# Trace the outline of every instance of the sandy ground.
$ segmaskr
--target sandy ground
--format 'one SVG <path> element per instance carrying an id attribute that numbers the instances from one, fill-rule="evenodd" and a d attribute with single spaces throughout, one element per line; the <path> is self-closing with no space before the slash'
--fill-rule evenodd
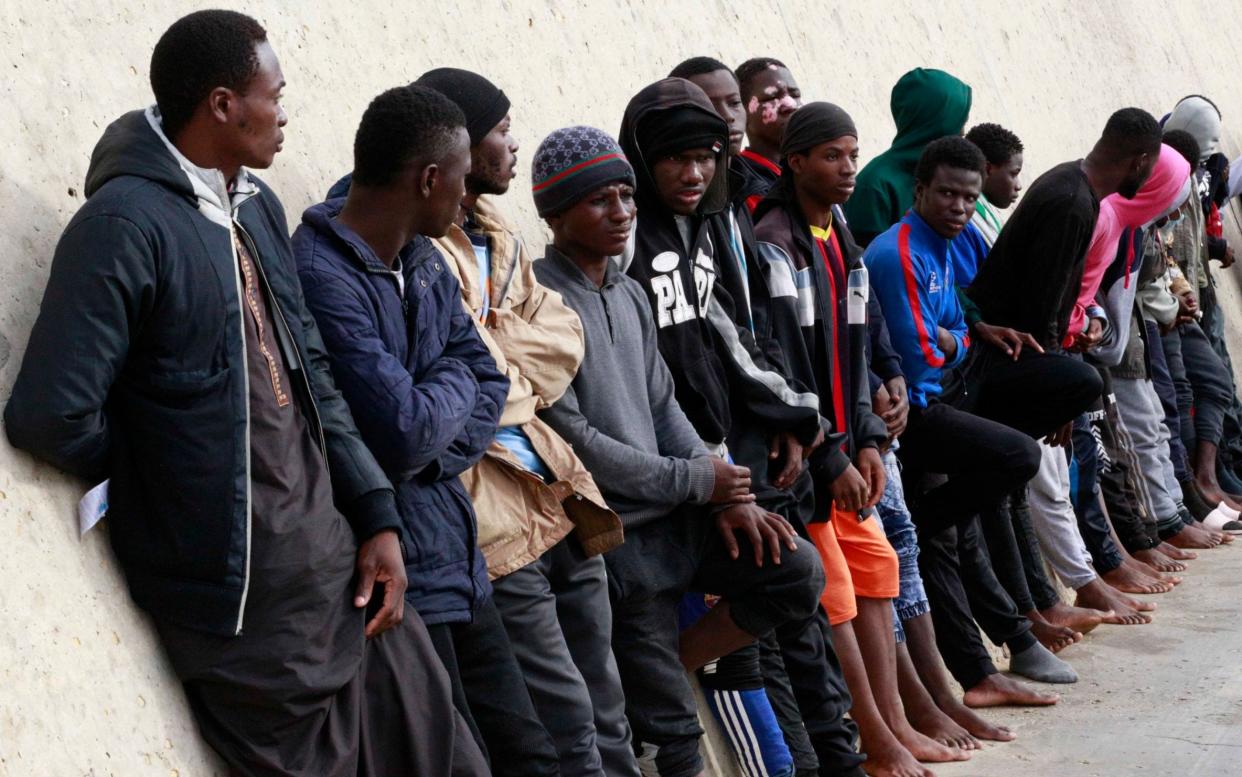
<path id="1" fill-rule="evenodd" d="M 1081 679 L 1076 685 L 1060 686 L 1062 701 L 1049 709 L 997 709 L 985 713 L 992 719 L 1010 726 L 1019 734 L 1013 743 L 987 745 L 968 762 L 933 767 L 938 777 L 1127 777 L 1134 775 L 1224 777 L 1242 774 L 1242 565 L 1242 546 L 1202 552 L 1173 593 L 1148 598 L 1159 603 L 1153 624 L 1142 626 L 1102 626 L 1062 654 L 1076 669 Z"/>

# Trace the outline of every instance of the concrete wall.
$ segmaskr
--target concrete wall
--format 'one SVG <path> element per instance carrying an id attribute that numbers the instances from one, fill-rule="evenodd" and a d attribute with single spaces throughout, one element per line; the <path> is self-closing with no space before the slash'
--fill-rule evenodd
<path id="1" fill-rule="evenodd" d="M 522 172 L 508 201 L 533 241 L 543 235 L 530 205 L 527 158 L 546 131 L 571 123 L 589 123 L 615 132 L 628 96 L 688 55 L 711 54 L 733 65 L 755 54 L 779 56 L 791 66 L 809 99 L 830 99 L 850 109 L 859 125 L 864 157 L 886 148 L 893 130 L 887 107 L 889 87 L 908 67 L 945 67 L 975 87 L 973 120 L 996 120 L 1016 130 L 1027 144 L 1027 180 L 1054 163 L 1083 155 L 1112 109 L 1133 103 L 1161 115 L 1182 95 L 1200 91 L 1218 101 L 1228 121 L 1242 115 L 1233 29 L 1240 3 L 1050 2 L 932 0 L 844 4 L 791 0 L 587 3 L 523 0 L 478 3 L 300 2 L 258 1 L 246 4 L 221 2 L 256 16 L 267 26 L 288 78 L 286 151 L 264 176 L 283 198 L 293 222 L 347 168 L 356 120 L 371 97 L 438 64 L 476 68 L 498 82 L 514 100 L 514 129 L 524 144 Z M 0 443 L 0 575 L 0 775 L 208 775 L 221 770 L 196 737 L 179 692 L 144 620 L 127 599 L 103 531 L 77 538 L 73 507 L 84 487 Z M 38 307 L 56 237 L 82 200 L 81 190 L 89 154 L 103 127 L 120 113 L 150 102 L 146 68 L 153 43 L 170 22 L 199 5 L 185 0 L 86 2 L 0 0 L 0 309 L 0 403 L 6 399 Z M 1227 129 L 1226 148 L 1237 150 L 1242 121 Z"/>

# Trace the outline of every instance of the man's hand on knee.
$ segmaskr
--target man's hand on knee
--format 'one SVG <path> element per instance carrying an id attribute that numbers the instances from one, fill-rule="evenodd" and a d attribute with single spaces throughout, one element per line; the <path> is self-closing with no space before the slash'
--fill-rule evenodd
<path id="1" fill-rule="evenodd" d="M 730 507 L 716 514 L 715 519 L 731 558 L 735 560 L 740 557 L 740 548 L 736 535 L 740 532 L 749 539 L 753 549 L 756 567 L 764 567 L 764 549 L 766 544 L 774 564 L 781 564 L 782 543 L 791 553 L 797 550 L 796 533 L 786 519 L 752 504 L 739 504 Z"/>

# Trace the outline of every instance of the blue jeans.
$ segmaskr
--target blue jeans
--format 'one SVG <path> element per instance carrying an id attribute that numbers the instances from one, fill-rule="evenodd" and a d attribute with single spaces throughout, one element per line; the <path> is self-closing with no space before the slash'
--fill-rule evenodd
<path id="1" fill-rule="evenodd" d="M 896 441 L 892 448 L 882 455 L 886 476 L 885 490 L 877 506 L 877 516 L 899 560 L 899 596 L 893 601 L 894 611 L 894 630 L 897 642 L 903 642 L 905 638 L 902 622 L 928 613 L 930 609 L 918 564 L 919 549 L 916 529 L 905 501 L 901 478 L 900 466 L 895 453 L 897 446 Z"/>

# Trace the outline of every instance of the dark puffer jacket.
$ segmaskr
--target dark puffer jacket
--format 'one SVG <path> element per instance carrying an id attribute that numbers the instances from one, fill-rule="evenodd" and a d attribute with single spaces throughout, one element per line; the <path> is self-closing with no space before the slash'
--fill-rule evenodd
<path id="1" fill-rule="evenodd" d="M 406 595 L 426 623 L 468 622 L 491 591 L 484 557 L 477 545 L 477 526 L 472 504 L 458 476 L 480 459 L 494 438 L 509 386 L 461 303 L 461 289 L 444 259 L 426 238 L 419 237 L 399 252 L 402 284 L 362 239 L 335 219 L 346 200 L 335 199 L 308 209 L 292 239 L 302 287 L 330 354 L 333 374 L 354 415 L 362 436 L 396 487 L 398 507 L 406 529 L 408 590 Z"/>

